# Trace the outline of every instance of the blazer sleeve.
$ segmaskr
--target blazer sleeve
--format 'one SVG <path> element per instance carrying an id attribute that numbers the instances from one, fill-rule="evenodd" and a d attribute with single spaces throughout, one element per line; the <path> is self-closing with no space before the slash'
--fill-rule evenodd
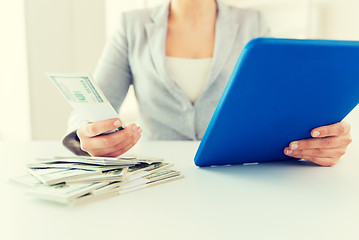
<path id="1" fill-rule="evenodd" d="M 127 93 L 129 86 L 133 83 L 131 69 L 129 65 L 128 56 L 127 25 L 126 27 L 125 13 L 121 13 L 119 26 L 117 29 L 107 42 L 97 64 L 94 74 L 94 78 L 97 83 L 115 110 L 118 111 Z M 68 134 L 63 139 L 63 145 L 72 152 L 78 155 L 88 155 L 87 153 L 81 150 L 80 143 L 76 132 L 79 127 L 85 123 L 85 120 L 77 113 L 73 111 L 70 116 L 68 123 Z"/>

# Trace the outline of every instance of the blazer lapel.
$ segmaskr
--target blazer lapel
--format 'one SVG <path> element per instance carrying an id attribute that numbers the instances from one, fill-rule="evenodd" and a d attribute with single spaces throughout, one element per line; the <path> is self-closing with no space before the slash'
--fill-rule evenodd
<path id="1" fill-rule="evenodd" d="M 209 73 L 206 85 L 204 90 L 207 90 L 213 82 L 214 82 L 221 71 L 231 53 L 231 51 L 236 40 L 236 37 L 239 25 L 229 6 L 225 4 L 218 0 L 217 1 L 218 14 L 217 18 L 215 30 L 215 41 L 214 54 L 211 69 Z"/>
<path id="2" fill-rule="evenodd" d="M 153 10 L 151 14 L 151 21 L 145 24 L 145 30 L 148 38 L 150 53 L 154 63 L 155 67 L 168 90 L 181 102 L 186 104 L 192 107 L 191 103 L 182 91 L 180 91 L 174 81 L 171 80 L 168 73 L 165 61 L 166 53 L 166 40 L 168 21 L 170 2 L 168 2 Z M 215 41 L 214 54 L 212 64 L 204 91 L 206 91 L 215 80 L 223 68 L 223 67 L 231 53 L 236 36 L 239 24 L 235 19 L 231 10 L 230 7 L 218 0 L 217 1 L 218 15 L 216 23 L 215 34 Z"/>
<path id="3" fill-rule="evenodd" d="M 183 102 L 190 103 L 186 96 L 180 91 L 174 81 L 171 81 L 167 69 L 165 61 L 166 53 L 166 39 L 168 22 L 169 8 L 169 2 L 166 4 L 164 4 L 157 8 L 155 8 L 151 14 L 151 22 L 145 23 L 145 29 L 148 39 L 150 53 L 154 63 L 155 67 L 159 74 L 165 85 L 172 94 L 174 96 L 180 101 Z"/>

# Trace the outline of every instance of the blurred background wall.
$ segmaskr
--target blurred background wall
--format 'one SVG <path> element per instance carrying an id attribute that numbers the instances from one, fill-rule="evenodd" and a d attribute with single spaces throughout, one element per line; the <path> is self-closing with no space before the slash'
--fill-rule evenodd
<path id="1" fill-rule="evenodd" d="M 165 1 L 161 0 L 22 0 L 15 0 L 9 1 L 1 0 L 0 5 L 0 25 L 1 29 L 0 48 L 0 114 L 0 139 L 15 140 L 60 140 L 65 133 L 67 119 L 71 109 L 65 100 L 57 91 L 49 80 L 45 77 L 44 72 L 48 71 L 71 72 L 93 72 L 98 58 L 106 40 L 116 27 L 119 12 L 138 8 L 151 7 Z M 359 8 L 359 1 L 355 0 L 224 0 L 229 4 L 239 7 L 259 9 L 263 12 L 272 31 L 273 36 L 278 37 L 359 40 L 359 16 L 356 12 Z M 121 115 L 126 122 L 136 121 L 136 103 L 132 92 L 130 91 L 121 110 Z M 353 124 L 353 134 L 359 137 L 359 113 L 358 108 L 347 119 Z"/>

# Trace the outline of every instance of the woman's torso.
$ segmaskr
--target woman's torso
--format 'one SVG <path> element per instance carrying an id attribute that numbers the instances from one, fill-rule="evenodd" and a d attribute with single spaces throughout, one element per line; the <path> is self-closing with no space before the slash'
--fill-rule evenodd
<path id="1" fill-rule="evenodd" d="M 215 31 L 215 43 L 213 57 L 202 91 L 193 104 L 186 94 L 171 77 L 166 61 L 166 41 L 168 10 L 168 3 L 152 9 L 146 9 L 123 13 L 123 28 L 120 30 L 125 37 L 128 63 L 131 79 L 138 102 L 140 117 L 140 121 L 146 137 L 153 140 L 198 140 L 202 138 L 236 62 L 245 44 L 254 38 L 268 35 L 268 30 L 264 24 L 259 13 L 252 10 L 243 10 L 228 6 L 218 1 L 218 14 Z M 118 107 L 116 92 L 121 92 L 121 88 L 128 88 L 125 81 L 121 83 L 121 79 L 108 79 L 112 74 L 100 72 L 106 70 L 106 62 L 97 69 L 97 80 L 100 86 L 114 107 Z M 106 52 L 99 61 L 106 61 Z M 121 54 L 112 57 L 120 58 Z"/>

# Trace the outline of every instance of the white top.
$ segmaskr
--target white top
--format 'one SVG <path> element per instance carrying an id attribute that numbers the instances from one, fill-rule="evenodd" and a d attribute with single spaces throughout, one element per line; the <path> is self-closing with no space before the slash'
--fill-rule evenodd
<path id="1" fill-rule="evenodd" d="M 184 58 L 170 57 L 166 57 L 166 63 L 169 75 L 176 83 L 184 92 L 190 101 L 193 103 L 196 101 L 203 91 L 207 80 L 210 68 L 211 68 L 212 58 L 202 58 L 198 59 Z"/>

